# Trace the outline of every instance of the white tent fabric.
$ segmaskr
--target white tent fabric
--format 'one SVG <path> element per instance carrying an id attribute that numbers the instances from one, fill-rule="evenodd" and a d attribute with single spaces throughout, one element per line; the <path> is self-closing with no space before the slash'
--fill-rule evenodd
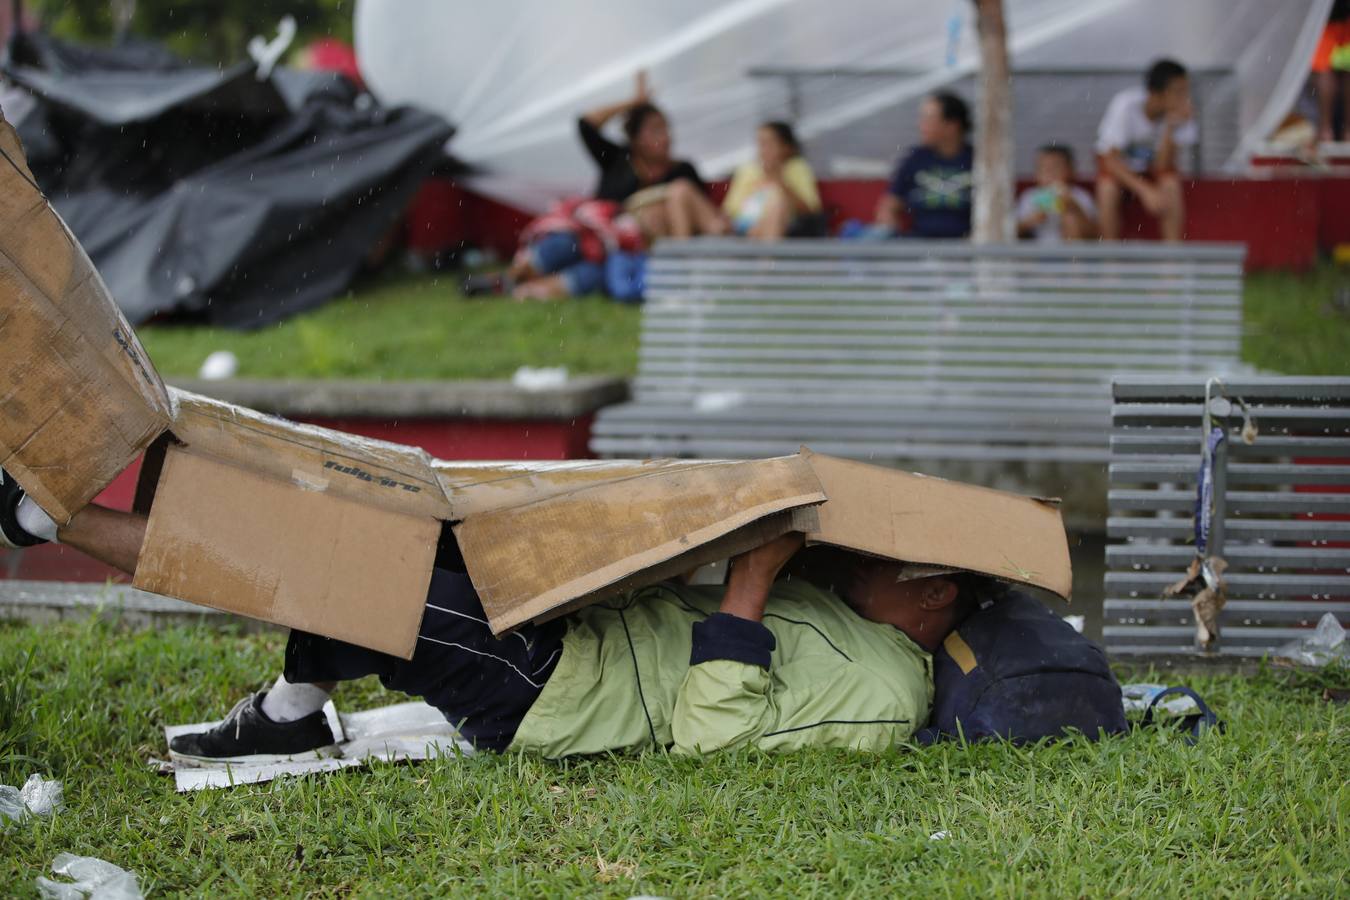
<path id="1" fill-rule="evenodd" d="M 508 0 L 496 3 L 437 0 L 358 0 L 355 16 L 356 49 L 366 82 L 383 103 L 419 105 L 444 115 L 458 128 L 450 150 L 482 170 L 478 188 L 526 208 L 538 209 L 556 196 L 587 192 L 596 176 L 576 137 L 575 118 L 584 110 L 626 97 L 636 69 L 648 69 L 656 100 L 670 115 L 678 154 L 693 160 L 706 177 L 722 177 L 753 152 L 753 126 L 767 116 L 791 116 L 823 176 L 880 169 L 914 138 L 912 107 L 923 94 L 947 84 L 969 92 L 978 63 L 971 0 L 571 0 Z M 1028 87 L 1015 99 L 1019 169 L 1035 145 L 1054 135 L 1084 146 L 1112 90 L 1136 82 L 1150 60 L 1167 54 L 1206 74 L 1202 128 L 1217 136 L 1199 162 L 1203 167 L 1237 169 L 1293 102 L 1332 0 L 1006 0 L 1014 72 Z M 1060 122 L 1074 133 L 1064 136 L 1041 133 Z"/>

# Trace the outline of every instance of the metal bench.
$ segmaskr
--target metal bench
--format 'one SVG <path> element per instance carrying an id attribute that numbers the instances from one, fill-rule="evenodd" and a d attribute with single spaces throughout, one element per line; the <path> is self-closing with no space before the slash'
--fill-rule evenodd
<path id="1" fill-rule="evenodd" d="M 1220 618 L 1219 654 L 1261 656 L 1302 633 L 1328 611 L 1350 624 L 1350 378 L 1245 377 L 1226 380 L 1211 392 L 1212 424 L 1226 428 L 1228 437 L 1215 455 L 1213 520 L 1208 551 L 1226 560 L 1227 603 Z M 1191 652 L 1195 629 L 1189 600 L 1159 598 L 1164 587 L 1180 579 L 1194 556 L 1194 515 L 1203 431 L 1206 379 L 1117 378 L 1113 391 L 1108 533 L 1103 637 L 1112 654 Z M 1228 398 L 1243 398 L 1259 433 L 1252 444 L 1241 440 L 1242 410 Z"/>
<path id="2" fill-rule="evenodd" d="M 650 259 L 639 368 L 632 402 L 601 410 L 593 427 L 592 450 L 601 455 L 750 457 L 792 452 L 803 442 L 826 454 L 878 460 L 1002 460 L 1105 463 L 1108 450 L 1109 377 L 1116 372 L 1222 372 L 1238 367 L 1244 250 L 1240 245 L 1115 243 L 1111 244 L 974 246 L 967 242 L 797 240 L 768 245 L 729 238 L 660 243 Z"/>

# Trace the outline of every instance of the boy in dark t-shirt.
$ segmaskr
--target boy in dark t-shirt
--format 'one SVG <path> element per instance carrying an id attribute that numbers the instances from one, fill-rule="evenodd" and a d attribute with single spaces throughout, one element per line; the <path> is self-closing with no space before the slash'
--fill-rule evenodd
<path id="1" fill-rule="evenodd" d="M 965 102 L 954 94 L 939 92 L 925 99 L 920 108 L 919 127 L 921 142 L 899 161 L 887 191 L 878 204 L 876 224 L 892 234 L 906 234 L 927 238 L 963 238 L 970 233 L 973 151 L 967 140 L 970 124 L 969 109 Z"/>

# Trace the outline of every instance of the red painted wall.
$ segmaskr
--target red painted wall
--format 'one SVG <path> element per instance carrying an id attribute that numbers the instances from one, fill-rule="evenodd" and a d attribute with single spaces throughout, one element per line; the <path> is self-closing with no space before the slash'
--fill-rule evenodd
<path id="1" fill-rule="evenodd" d="M 1203 178 L 1187 181 L 1187 236 L 1193 240 L 1242 242 L 1248 246 L 1247 269 L 1305 269 L 1315 263 L 1318 253 L 1340 243 L 1350 243 L 1350 177 Z M 433 180 L 421 191 L 410 212 L 407 229 L 409 244 L 424 252 L 450 249 L 462 241 L 494 250 L 503 259 L 509 258 L 529 215 L 443 180 Z M 821 194 L 835 227 L 847 218 L 871 220 L 884 181 L 840 179 L 821 182 Z M 1126 207 L 1126 233 L 1141 239 L 1157 239 L 1156 225 L 1135 202 Z M 712 184 L 715 197 L 720 197 L 726 185 L 720 182 Z"/>

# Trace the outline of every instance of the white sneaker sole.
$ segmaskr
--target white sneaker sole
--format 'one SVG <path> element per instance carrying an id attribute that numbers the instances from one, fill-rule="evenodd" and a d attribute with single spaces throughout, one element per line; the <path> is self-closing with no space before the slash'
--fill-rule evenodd
<path id="1" fill-rule="evenodd" d="M 210 757 L 187 754 L 171 750 L 168 755 L 172 761 L 188 766 L 220 765 L 224 764 L 237 765 L 264 765 L 291 762 L 307 762 L 331 758 L 341 758 L 342 754 L 338 744 L 331 744 L 326 746 L 294 754 L 256 754 L 231 757 Z"/>

